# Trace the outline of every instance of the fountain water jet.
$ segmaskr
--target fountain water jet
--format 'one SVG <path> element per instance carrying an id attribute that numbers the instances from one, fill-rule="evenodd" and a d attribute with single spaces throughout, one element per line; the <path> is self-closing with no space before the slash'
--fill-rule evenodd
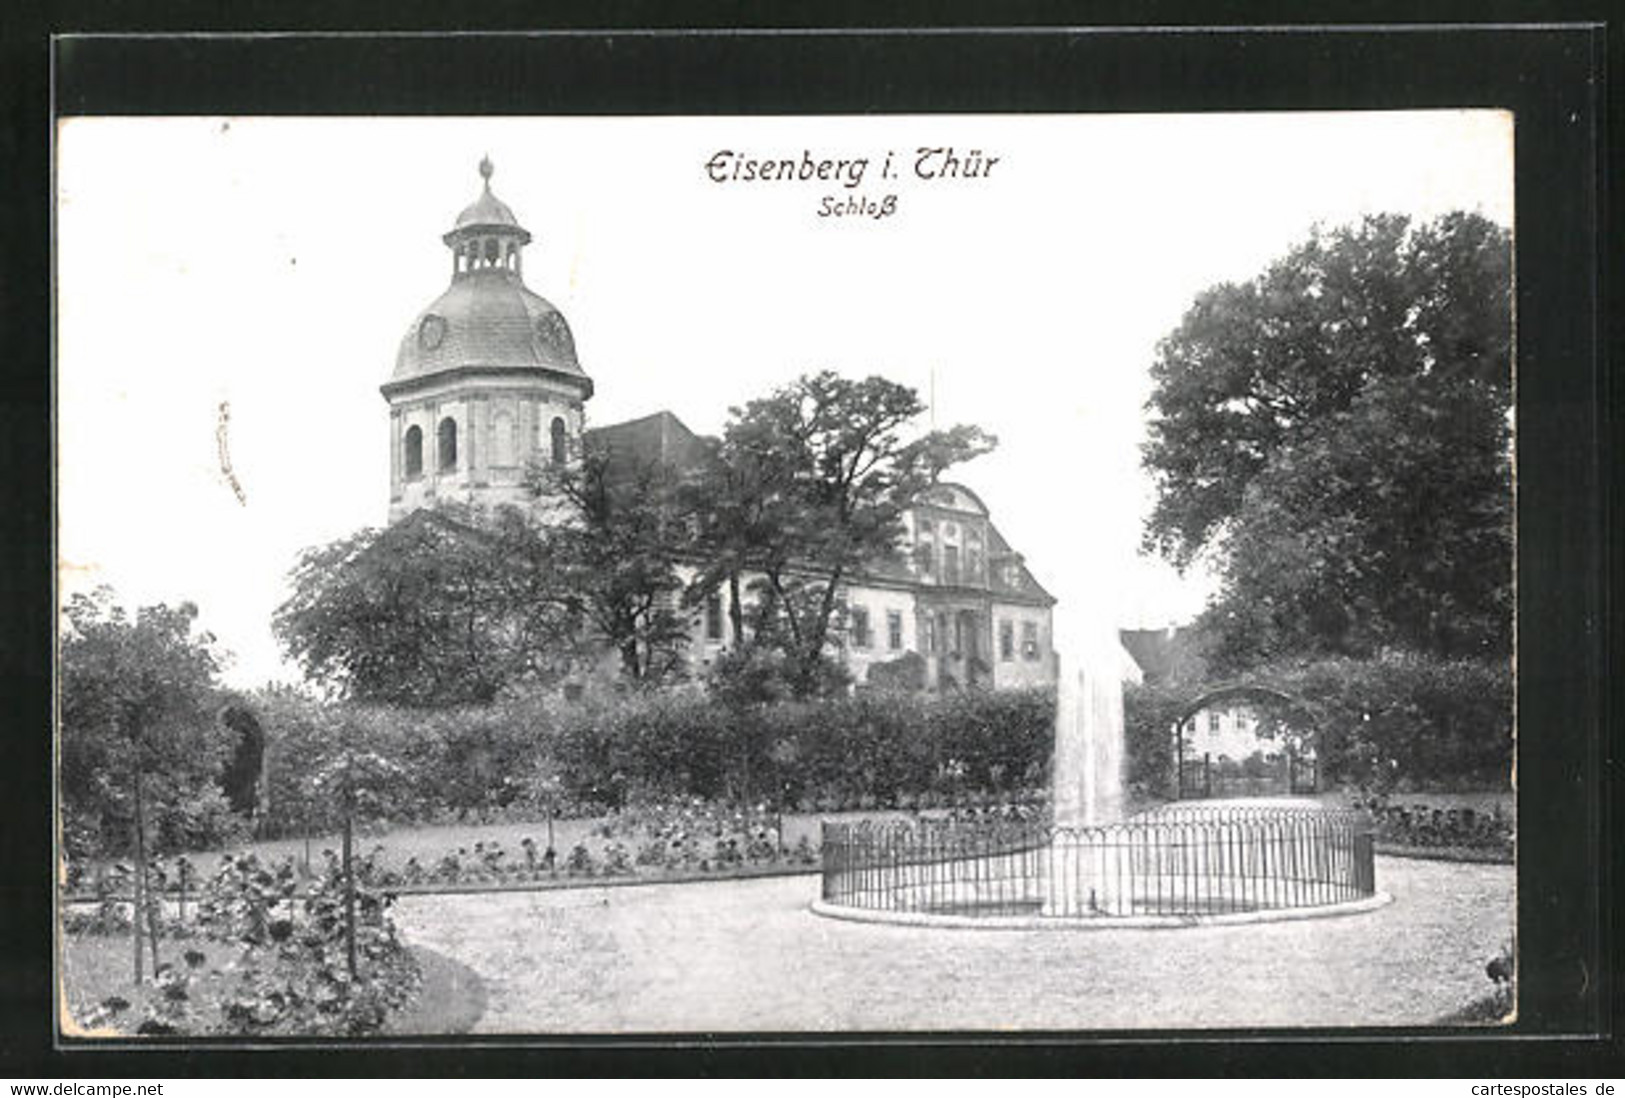
<path id="1" fill-rule="evenodd" d="M 1097 653 L 1076 661 L 1062 656 L 1058 683 L 1052 779 L 1052 800 L 1055 826 L 1066 828 L 1092 827 L 1120 821 L 1123 810 L 1123 753 L 1124 721 L 1122 688 L 1119 670 L 1105 653 Z"/>
<path id="2" fill-rule="evenodd" d="M 1124 713 L 1120 665 L 1113 657 L 1115 642 L 1109 646 L 1098 636 L 1085 634 L 1074 637 L 1069 649 L 1079 656 L 1060 655 L 1051 782 L 1054 835 L 1051 840 L 1051 861 L 1066 870 L 1049 875 L 1041 909 L 1047 916 L 1073 911 L 1083 897 L 1091 910 L 1113 910 L 1118 906 L 1114 883 L 1119 876 L 1107 873 L 1105 845 L 1097 843 L 1080 850 L 1080 832 L 1121 821 L 1123 814 Z"/>

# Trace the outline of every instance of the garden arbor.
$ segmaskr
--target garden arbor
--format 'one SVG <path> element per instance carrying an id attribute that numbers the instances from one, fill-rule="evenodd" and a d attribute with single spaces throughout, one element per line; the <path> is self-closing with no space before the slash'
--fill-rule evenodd
<path id="1" fill-rule="evenodd" d="M 1173 728 L 1174 742 L 1175 797 L 1315 793 L 1319 788 L 1316 742 L 1325 722 L 1324 715 L 1308 700 L 1281 688 L 1258 682 L 1230 682 L 1207 687 L 1182 707 Z M 1196 718 L 1207 713 L 1213 721 L 1210 733 L 1219 731 L 1226 716 L 1234 725 L 1239 709 L 1264 710 L 1263 719 L 1249 718 L 1250 734 L 1257 741 L 1276 741 L 1281 745 L 1280 760 L 1272 767 L 1261 765 L 1249 768 L 1245 759 L 1235 768 L 1222 767 L 1216 776 L 1211 751 L 1203 751 L 1196 768 L 1187 771 L 1187 748 L 1202 742 L 1201 730 L 1195 726 Z M 1227 769 L 1239 769 L 1241 773 L 1227 773 Z"/>

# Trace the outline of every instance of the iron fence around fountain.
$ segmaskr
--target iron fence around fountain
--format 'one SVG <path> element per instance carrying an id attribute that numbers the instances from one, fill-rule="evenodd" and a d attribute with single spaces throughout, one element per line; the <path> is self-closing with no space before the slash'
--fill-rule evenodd
<path id="1" fill-rule="evenodd" d="M 1141 916 L 1195 917 L 1340 904 L 1376 895 L 1370 822 L 1358 812 L 1305 808 L 1180 806 L 1151 811 L 1118 824 L 1087 828 L 1061 828 L 1025 821 L 918 820 L 881 824 L 824 823 L 822 900 L 829 905 L 885 912 L 973 916 L 1041 915 L 1075 919 Z"/>

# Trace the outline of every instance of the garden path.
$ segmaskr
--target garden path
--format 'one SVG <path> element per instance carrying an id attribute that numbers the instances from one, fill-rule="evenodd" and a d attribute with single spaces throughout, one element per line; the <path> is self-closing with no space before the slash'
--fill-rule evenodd
<path id="1" fill-rule="evenodd" d="M 807 910 L 819 887 L 815 876 L 607 889 L 403 897 L 394 912 L 408 940 L 457 958 L 486 980 L 487 1006 L 476 1033 L 796 1031 L 954 1029 L 1079 1029 L 1427 1025 L 1492 991 L 1483 966 L 1512 934 L 1514 868 L 1378 857 L 1378 885 L 1396 900 L 1371 913 L 1291 922 L 1156 930 L 1008 931 L 907 928 L 824 919 Z"/>

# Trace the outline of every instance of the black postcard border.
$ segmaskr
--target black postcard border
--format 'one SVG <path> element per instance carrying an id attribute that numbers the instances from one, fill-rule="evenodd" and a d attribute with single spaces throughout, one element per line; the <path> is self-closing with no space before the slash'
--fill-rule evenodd
<path id="1" fill-rule="evenodd" d="M 1615 1060 L 1595 1036 L 1611 1029 L 1609 842 L 1607 768 L 1621 711 L 1608 657 L 1618 652 L 1618 482 L 1608 461 L 1617 392 L 1604 368 L 1604 299 L 1602 159 L 1607 32 L 1595 23 L 1453 26 L 709 31 L 579 30 L 541 34 L 358 34 L 231 37 L 92 35 L 5 45 L 24 86 L 9 91 L 4 133 L 19 166 L 0 217 L 11 275 L 0 422 L 12 443 L 3 459 L 12 527 L 0 566 L 18 606 L 0 638 L 0 673 L 17 702 L 7 714 L 4 940 L 5 1025 L 0 1074 L 42 1070 L 80 1075 L 712 1073 L 793 1074 L 1475 1074 L 1503 1061 L 1528 1074 Z M 48 862 L 51 688 L 50 415 L 49 142 L 52 99 L 56 114 L 735 114 L 1268 110 L 1505 107 L 1517 114 L 1520 844 L 1521 1021 L 1510 1034 L 1403 1030 L 1108 1034 L 779 1035 L 417 1042 L 386 1048 L 244 1050 L 201 1042 L 166 1051 L 50 1050 Z"/>

